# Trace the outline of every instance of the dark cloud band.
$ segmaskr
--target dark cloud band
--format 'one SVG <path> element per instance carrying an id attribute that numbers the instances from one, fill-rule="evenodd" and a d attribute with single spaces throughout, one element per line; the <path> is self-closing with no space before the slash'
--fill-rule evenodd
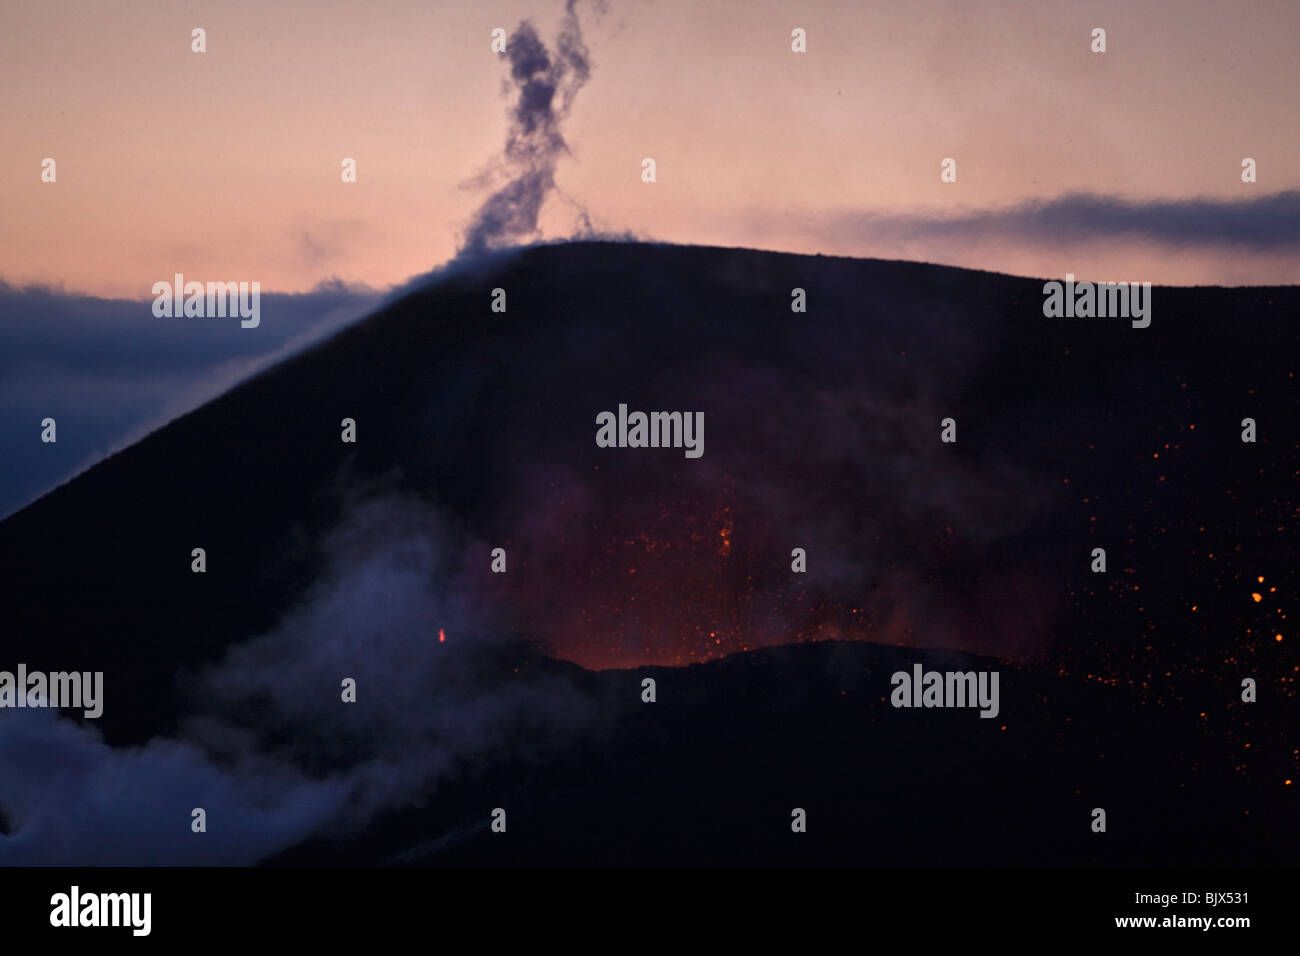
<path id="1" fill-rule="evenodd" d="M 1300 191 L 1285 191 L 1248 199 L 1219 200 L 1202 198 L 1144 201 L 1079 192 L 1048 200 L 1032 200 L 995 210 L 961 211 L 948 215 L 916 215 L 841 214 L 837 218 L 834 229 L 839 234 L 864 233 L 909 241 L 953 240 L 958 241 L 995 240 L 1046 242 L 1082 242 L 1102 239 L 1147 241 L 1174 247 L 1238 246 L 1255 250 L 1282 250 L 1300 247 Z"/>

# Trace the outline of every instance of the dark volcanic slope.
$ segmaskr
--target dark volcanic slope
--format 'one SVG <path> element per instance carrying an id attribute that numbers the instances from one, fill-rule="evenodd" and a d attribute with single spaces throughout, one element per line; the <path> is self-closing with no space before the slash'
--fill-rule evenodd
<path id="1" fill-rule="evenodd" d="M 830 642 L 765 649 L 690 667 L 602 672 L 585 680 L 583 690 L 603 701 L 609 734 L 570 748 L 558 757 L 491 767 L 422 805 L 391 814 L 361 842 L 313 841 L 277 858 L 274 863 L 711 864 L 1004 865 L 1086 863 L 1129 864 L 1290 864 L 1295 858 L 1294 799 L 1279 787 L 1259 787 L 1241 775 L 1221 773 L 1233 760 L 1230 744 L 1194 735 L 1175 710 L 1145 707 L 1134 693 L 959 654 Z M 1003 715 L 992 721 L 963 710 L 896 710 L 886 703 L 890 674 L 918 662 L 939 670 L 1001 668 Z M 507 839 L 490 832 L 487 807 L 509 808 Z M 648 674 L 658 679 L 659 699 L 653 706 L 640 703 L 640 680 Z M 1091 810 L 1100 805 L 1109 814 L 1106 834 L 1090 832 Z M 807 832 L 791 833 L 791 811 L 807 811 Z"/>
<path id="2" fill-rule="evenodd" d="M 1119 761 L 1129 801 L 1187 800 L 1169 813 L 1226 835 L 1190 844 L 1186 857 L 1224 860 L 1263 843 L 1240 798 L 1293 810 L 1297 757 L 1285 714 L 1296 694 L 1295 567 L 1298 289 L 1155 289 L 1151 328 L 1134 330 L 1125 319 L 1044 319 L 1042 282 L 925 265 L 642 244 L 582 243 L 529 249 L 437 282 L 165 427 L 0 524 L 1 668 L 104 670 L 107 702 L 97 727 L 114 746 L 174 733 L 210 703 L 211 689 L 192 676 L 233 646 L 281 627 L 331 567 L 330 533 L 371 500 L 405 494 L 428 505 L 468 629 L 501 629 L 590 668 L 681 665 L 760 647 L 824 638 L 948 648 L 1017 661 L 999 720 L 881 708 L 887 669 L 819 650 L 807 657 L 774 653 L 671 672 L 701 688 L 687 718 L 664 702 L 599 724 L 604 730 L 554 754 L 556 779 L 582 781 L 581 767 L 609 761 L 609 779 L 563 807 L 535 798 L 536 813 L 580 814 L 580 802 L 631 787 L 642 814 L 662 799 L 682 800 L 709 766 L 740 780 L 742 759 L 784 754 L 804 754 L 805 794 L 786 773 L 753 778 L 740 822 L 833 792 L 844 827 L 868 801 L 875 826 L 902 806 L 938 807 L 938 791 L 1008 794 L 1014 781 L 1038 781 L 1050 803 L 1028 828 L 1008 827 L 1005 860 L 1093 853 L 1050 829 L 1091 799 L 1081 779 Z M 705 455 L 689 461 L 680 450 L 595 448 L 595 415 L 623 402 L 631 409 L 705 412 Z M 738 751 L 725 703 L 767 680 L 754 747 Z M 379 858 L 445 831 L 398 813 L 363 858 Z M 468 769 L 436 799 L 479 804 L 472 782 L 516 766 L 504 758 Z M 1127 751 L 1065 758 L 1080 720 Z M 362 608 L 356 630 L 401 621 L 400 593 Z M 965 859 L 938 824 L 916 860 Z M 955 719 L 957 755 L 921 764 L 914 755 L 937 744 Z M 239 712 L 251 727 L 278 705 L 272 686 Z M 1180 839 L 1177 828 L 1129 855 L 1158 862 Z M 741 859 L 742 838 L 722 838 L 698 858 Z M 493 652 L 503 675 L 531 658 L 510 642 Z M 555 829 L 531 858 L 559 859 L 568 845 Z M 488 551 L 500 545 L 511 555 L 508 574 L 490 575 Z M 304 726 L 289 722 L 266 747 L 278 754 Z M 790 574 L 790 548 L 807 548 L 808 574 Z M 449 843 L 446 858 L 473 858 L 478 841 Z M 958 443 L 939 443 L 940 419 L 957 419 Z M 1165 762 L 1154 760 L 1145 727 L 1159 726 Z M 1240 680 L 1258 680 L 1259 703 L 1240 703 Z M 1107 574 L 1089 573 L 1092 548 L 1107 548 Z M 208 573 L 190 573 L 193 547 L 207 549 Z M 340 442 L 341 419 L 357 420 L 358 443 Z M 1239 441 L 1244 417 L 1257 419 L 1258 443 Z M 1001 725 L 996 760 L 974 759 Z M 507 290 L 508 312 L 490 312 L 493 288 Z M 807 290 L 808 312 L 790 311 L 794 287 Z M 332 765 L 297 756 L 294 763 L 319 776 Z M 898 779 L 923 773 L 925 799 Z M 870 859 L 909 859 L 902 840 L 890 850 Z M 423 571 L 418 553 L 393 565 Z M 1296 848 L 1294 825 L 1275 846 Z"/>

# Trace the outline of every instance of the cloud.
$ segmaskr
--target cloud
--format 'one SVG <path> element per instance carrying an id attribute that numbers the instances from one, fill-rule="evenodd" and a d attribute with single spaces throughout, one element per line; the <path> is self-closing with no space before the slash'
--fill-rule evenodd
<path id="1" fill-rule="evenodd" d="M 0 420 L 0 455 L 12 466 L 0 471 L 0 516 L 7 515 L 68 478 L 269 365 L 365 315 L 383 299 L 379 291 L 334 281 L 302 294 L 265 294 L 262 298 L 262 324 L 255 330 L 240 329 L 239 323 L 221 319 L 158 319 L 152 314 L 150 301 L 108 299 L 64 293 L 41 287 L 16 288 L 0 282 Z M 40 420 L 52 416 L 58 423 L 58 442 L 49 446 L 40 442 Z"/>
<path id="2" fill-rule="evenodd" d="M 510 124 L 503 160 L 466 182 L 466 188 L 481 188 L 504 174 L 509 180 L 493 192 L 476 211 L 465 233 L 461 254 L 475 253 L 537 236 L 539 215 L 546 198 L 555 190 L 555 171 L 559 158 L 569 151 L 560 128 L 577 94 L 590 77 L 591 64 L 575 9 L 576 0 L 568 0 L 553 52 L 547 50 L 530 21 L 522 21 L 507 42 L 506 55 L 510 63 L 510 81 L 519 93 L 510 113 Z"/>
<path id="3" fill-rule="evenodd" d="M 835 213 L 826 224 L 835 240 L 955 241 L 964 243 L 985 240 L 1061 244 L 1108 240 L 1137 240 L 1173 247 L 1231 246 L 1260 251 L 1300 249 L 1300 191 L 1285 191 L 1246 199 L 1213 199 L 1137 200 L 1087 193 L 1075 193 L 1049 200 L 1030 200 L 1000 209 L 959 211 L 948 214 Z"/>

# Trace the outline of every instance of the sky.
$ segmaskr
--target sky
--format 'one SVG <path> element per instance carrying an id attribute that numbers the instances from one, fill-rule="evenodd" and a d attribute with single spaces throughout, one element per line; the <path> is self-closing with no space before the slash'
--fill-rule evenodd
<path id="1" fill-rule="evenodd" d="M 0 447 L 14 464 L 0 479 L 0 517 L 267 364 L 366 314 L 386 294 L 495 246 L 596 236 L 927 261 L 1029 276 L 1188 285 L 1292 284 L 1300 280 L 1300 129 L 1298 122 L 1300 4 L 1285 0 L 1230 6 L 1212 2 L 1084 3 L 1009 0 L 978 11 L 965 2 L 651 2 L 647 0 L 498 0 L 494 2 L 75 2 L 6 2 L 0 20 Z M 181 273 L 187 281 L 257 281 L 266 299 L 259 328 L 152 316 L 153 285 Z M 47 415 L 59 422 L 58 446 L 37 443 Z M 1242 182 L 1242 158 L 1255 159 L 1257 182 Z M 1106 29 L 1106 53 L 1091 51 L 1095 27 Z M 943 159 L 956 160 L 956 182 L 941 182 Z M 356 182 L 343 182 L 343 160 L 356 161 Z M 655 159 L 655 182 L 642 181 L 644 159 Z M 804 30 L 806 53 L 791 50 L 794 30 Z M 509 39 L 502 54 L 492 48 L 497 28 Z M 204 30 L 205 52 L 193 52 L 195 28 Z M 54 160 L 54 182 L 42 181 L 46 158 Z"/>
<path id="2" fill-rule="evenodd" d="M 537 238 L 562 238 L 587 221 L 596 232 L 680 242 L 933 261 L 1018 274 L 1190 284 L 1290 284 L 1300 277 L 1298 70 L 1300 6 L 1292 2 L 1005 2 L 978 9 L 965 2 L 826 3 L 578 1 L 576 9 L 591 75 L 576 88 Z M 491 50 L 491 31 L 530 19 L 549 46 L 565 14 L 562 0 L 513 2 L 95 3 L 7 3 L 0 15 L 0 112 L 7 130 L 0 158 L 0 277 L 14 285 L 40 283 L 91 295 L 137 299 L 170 275 L 261 281 L 263 290 L 305 292 L 330 279 L 383 289 L 437 266 L 456 253 L 500 163 L 508 128 L 507 56 Z M 1241 182 L 1242 158 L 1257 160 L 1257 183 Z M 1107 53 L 1090 51 L 1094 27 L 1107 30 Z M 957 182 L 939 181 L 944 157 L 957 161 Z M 807 53 L 791 52 L 791 30 L 806 30 Z M 356 159 L 357 182 L 341 182 L 342 159 Z M 206 53 L 191 52 L 191 30 L 206 30 Z M 40 181 L 45 157 L 56 159 L 57 182 Z M 656 183 L 640 181 L 645 157 L 656 159 Z"/>

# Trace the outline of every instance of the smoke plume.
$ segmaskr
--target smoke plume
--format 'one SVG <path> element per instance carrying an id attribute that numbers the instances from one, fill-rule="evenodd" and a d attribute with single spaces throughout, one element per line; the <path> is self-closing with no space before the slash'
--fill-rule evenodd
<path id="1" fill-rule="evenodd" d="M 560 130 L 577 93 L 590 77 L 590 60 L 575 9 L 576 0 L 568 0 L 553 52 L 547 50 L 530 21 L 522 21 L 507 42 L 506 55 L 510 63 L 510 84 L 517 89 L 517 98 L 510 112 L 510 127 L 502 160 L 466 185 L 477 185 L 506 176 L 508 180 L 486 199 L 467 228 L 460 255 L 471 254 L 537 236 L 540 211 L 548 195 L 555 189 L 555 171 L 559 158 L 570 151 Z"/>

